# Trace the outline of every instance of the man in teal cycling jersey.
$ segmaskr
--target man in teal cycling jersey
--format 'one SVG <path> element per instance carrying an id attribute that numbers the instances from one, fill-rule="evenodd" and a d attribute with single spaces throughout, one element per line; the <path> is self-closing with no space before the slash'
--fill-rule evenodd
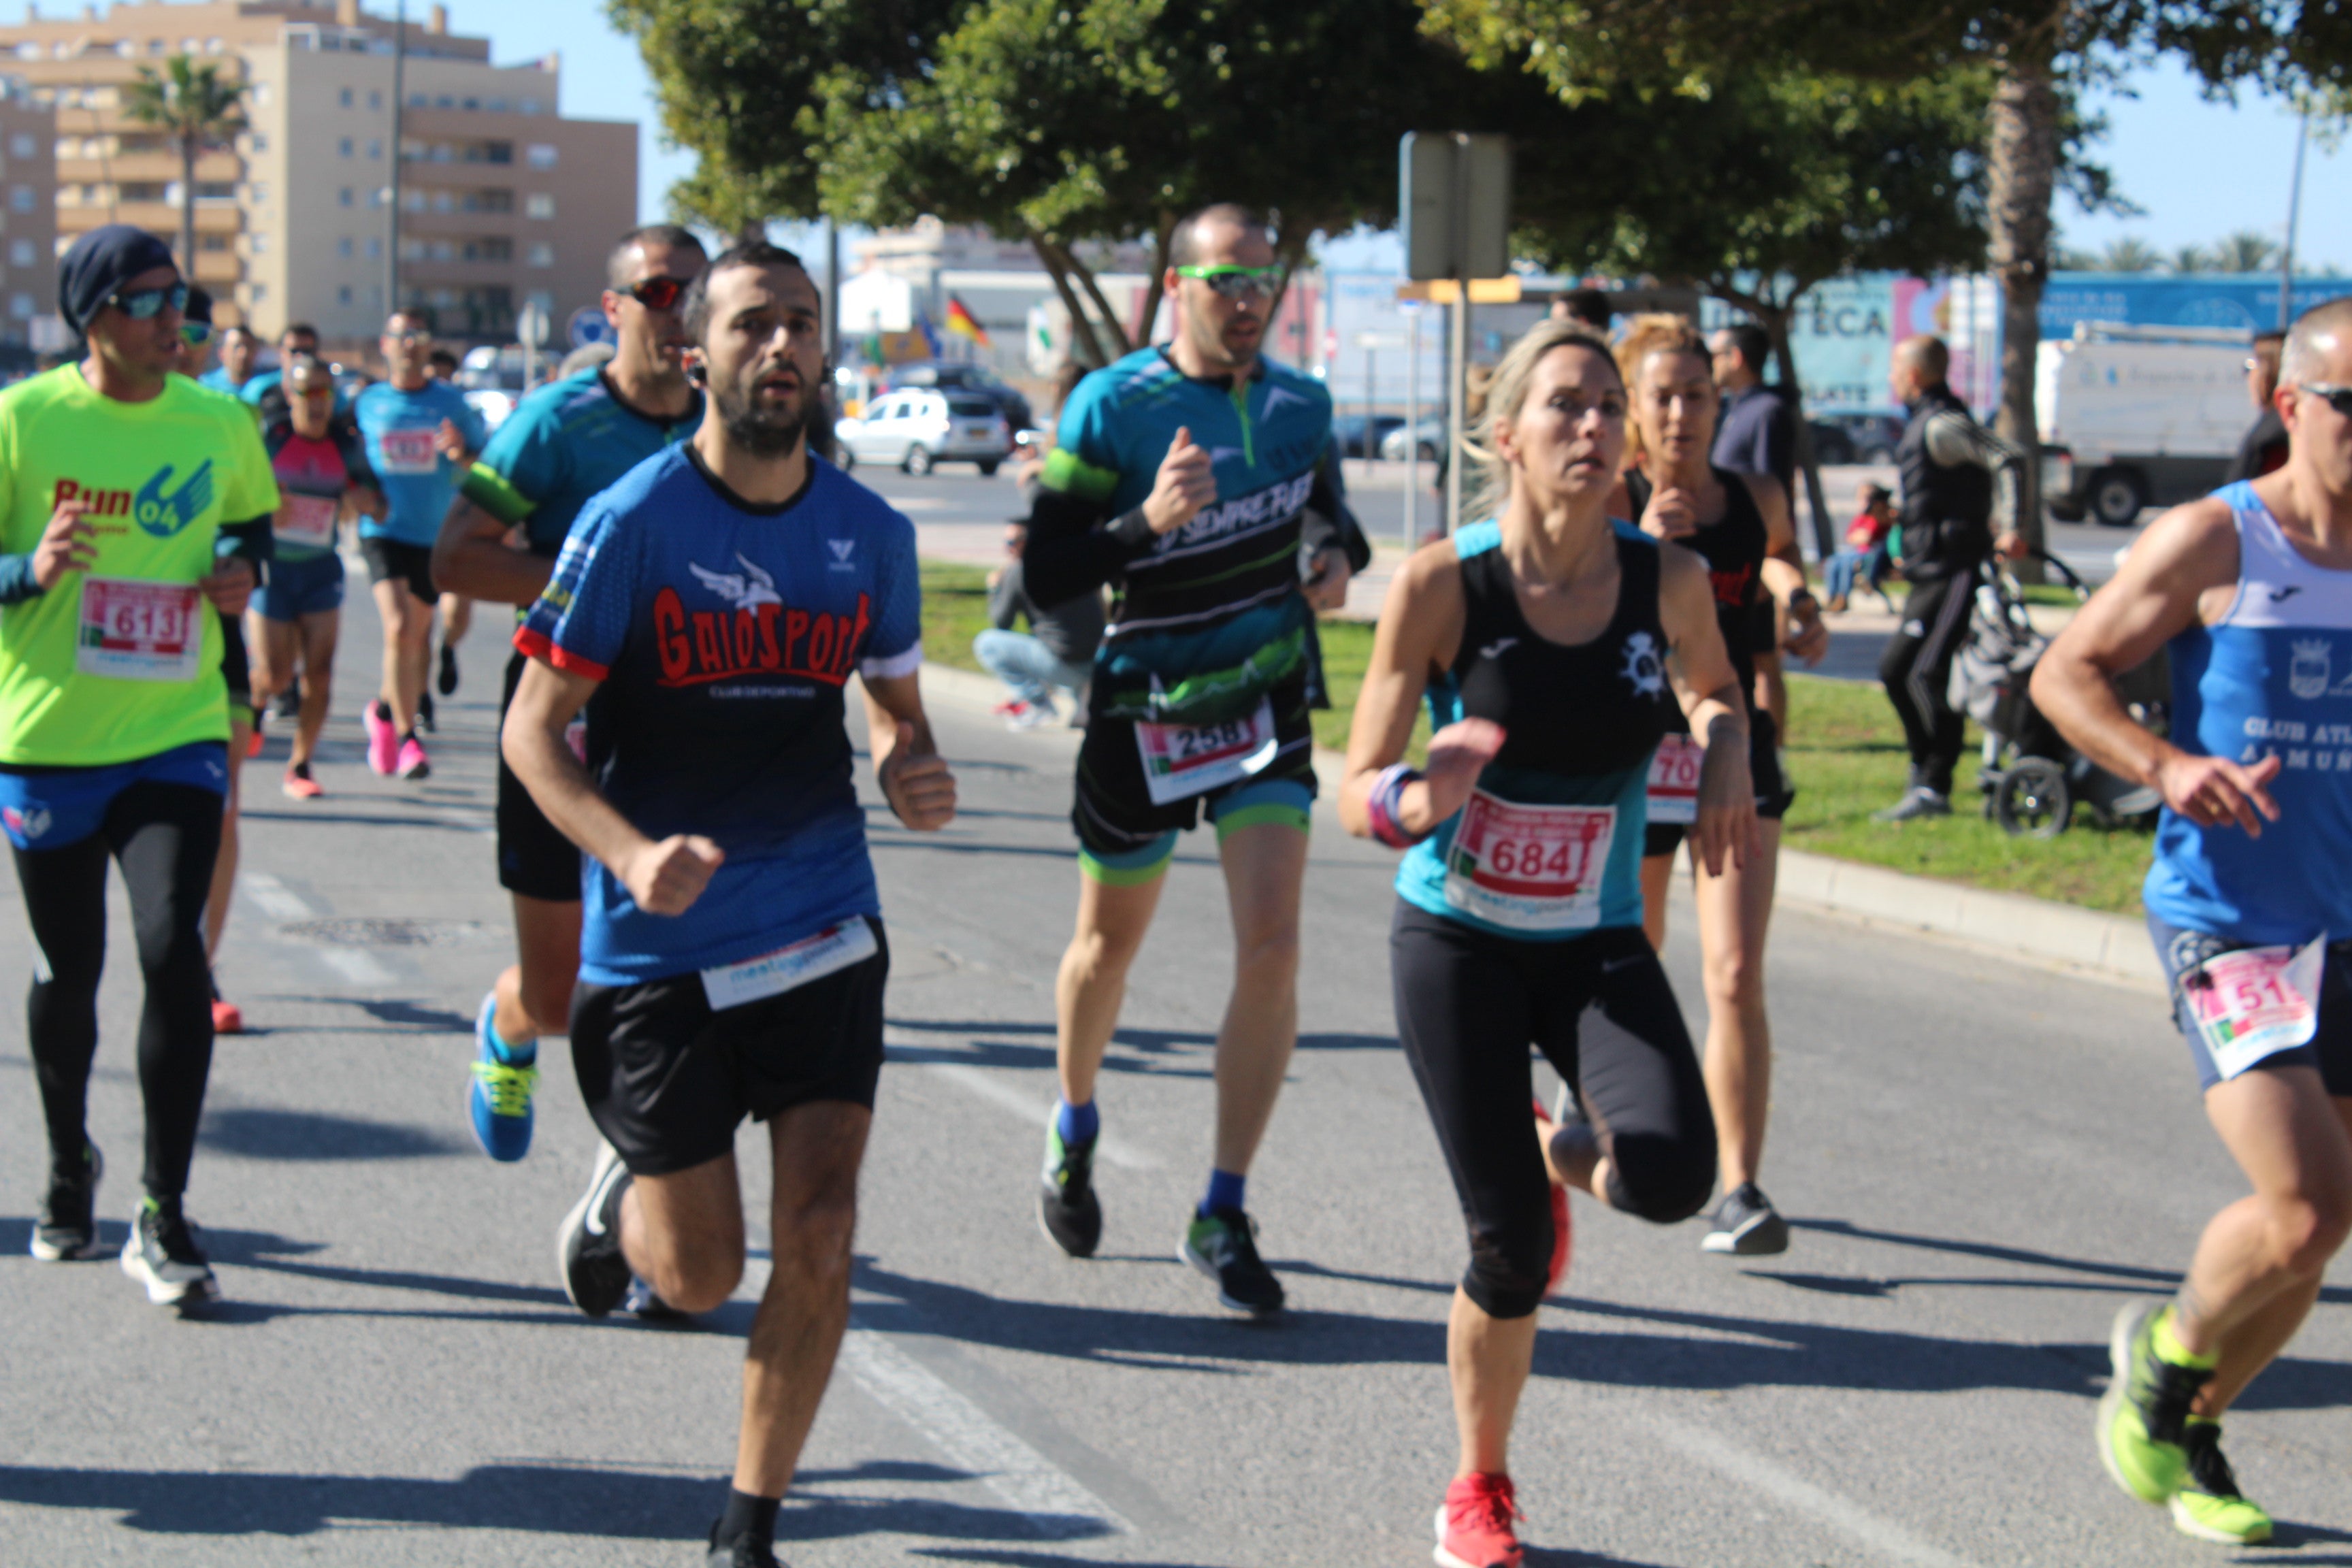
<path id="1" fill-rule="evenodd" d="M 1281 277 L 1263 223 L 1239 206 L 1215 205 L 1190 216 L 1175 229 L 1165 285 L 1177 308 L 1176 338 L 1087 375 L 1066 403 L 1030 525 L 1026 586 L 1038 603 L 1057 603 L 1111 585 L 1114 609 L 1093 673 L 1073 812 L 1082 874 L 1076 929 L 1057 981 L 1057 1045 L 1062 1092 L 1049 1132 L 1040 1217 L 1050 1237 L 1072 1257 L 1094 1252 L 1103 1223 L 1089 1175 L 1100 1123 L 1092 1096 L 1133 959 L 1149 927 L 1180 832 L 1213 821 L 1235 919 L 1236 975 L 1216 1051 L 1217 1129 L 1211 1181 L 1185 1227 L 1179 1256 L 1215 1282 L 1226 1308 L 1264 1316 L 1281 1310 L 1283 1289 L 1259 1258 L 1244 1203 L 1245 1175 L 1268 1121 L 1295 1042 L 1299 906 L 1315 781 L 1308 710 L 1314 679 L 1313 610 L 1340 605 L 1350 571 L 1370 556 L 1343 501 L 1330 445 L 1330 398 L 1320 383 L 1260 356 Z"/>

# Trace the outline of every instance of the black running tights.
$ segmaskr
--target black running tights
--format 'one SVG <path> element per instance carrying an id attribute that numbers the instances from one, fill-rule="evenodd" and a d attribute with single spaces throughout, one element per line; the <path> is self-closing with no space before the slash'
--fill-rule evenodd
<path id="1" fill-rule="evenodd" d="M 1402 1042 L 1434 1124 L 1468 1226 L 1472 1257 L 1461 1286 L 1491 1316 L 1508 1320 L 1533 1313 L 1540 1300 L 1553 1245 L 1549 1182 L 1533 1127 L 1530 1045 L 1539 1049 L 1575 1089 L 1610 1163 L 1605 1191 L 1611 1206 L 1664 1225 L 1695 1215 L 1712 1193 L 1717 1169 L 1716 1134 L 1704 1079 L 1671 985 L 1641 928 L 1608 929 L 1566 942 L 1521 942 L 1474 929 L 1399 900 L 1391 931 L 1392 988 Z"/>
<path id="2" fill-rule="evenodd" d="M 210 982 L 201 921 L 221 836 L 224 806 L 220 794 L 188 785 L 142 782 L 128 786 L 111 802 L 98 833 L 60 848 L 14 852 L 16 873 L 39 955 L 27 1005 L 27 1029 L 56 1169 L 77 1169 L 84 1142 L 88 1084 L 98 1041 L 96 1001 L 106 944 L 106 868 L 110 856 L 120 865 L 129 897 L 145 994 L 138 1041 L 138 1067 L 146 1116 L 144 1188 L 159 1200 L 178 1198 L 186 1186 L 213 1051 Z"/>

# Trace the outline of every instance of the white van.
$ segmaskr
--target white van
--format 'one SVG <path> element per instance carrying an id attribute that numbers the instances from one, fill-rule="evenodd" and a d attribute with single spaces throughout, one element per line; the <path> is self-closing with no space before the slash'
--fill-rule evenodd
<path id="1" fill-rule="evenodd" d="M 2051 514 L 2063 521 L 2078 521 L 2087 514 L 2110 526 L 2128 526 L 2149 505 L 2169 505 L 2202 495 L 2219 485 L 2256 412 L 2247 399 L 2245 366 L 2252 337 L 2244 329 L 2144 326 L 2078 322 L 2071 338 L 2040 343 L 2035 390 L 2042 449 L 2042 492 Z"/>

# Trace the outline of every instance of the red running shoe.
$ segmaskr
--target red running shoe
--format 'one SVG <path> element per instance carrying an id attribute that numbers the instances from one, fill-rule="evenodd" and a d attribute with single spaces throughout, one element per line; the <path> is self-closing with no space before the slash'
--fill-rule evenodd
<path id="1" fill-rule="evenodd" d="M 247 744 L 246 756 L 248 760 L 261 755 L 264 747 L 265 738 L 261 726 L 257 721 L 250 729 Z"/>
<path id="2" fill-rule="evenodd" d="M 1549 1166 L 1546 1167 L 1555 1235 L 1553 1253 L 1548 1270 L 1545 1293 L 1548 1297 L 1556 1289 L 1567 1272 L 1571 1254 L 1572 1221 L 1567 1189 L 1559 1184 L 1549 1181 Z M 1539 1139 L 1548 1143 L 1555 1125 L 1540 1100 L 1532 1102 Z"/>
<path id="3" fill-rule="evenodd" d="M 1433 1559 L 1444 1568 L 1522 1568 L 1523 1552 L 1514 1523 L 1523 1518 L 1516 1507 L 1514 1487 L 1507 1475 L 1475 1474 L 1454 1479 L 1434 1520 L 1438 1539 Z"/>
<path id="4" fill-rule="evenodd" d="M 240 1010 L 233 1004 L 216 997 L 211 1003 L 213 1025 L 215 1035 L 242 1035 L 245 1026 Z"/>

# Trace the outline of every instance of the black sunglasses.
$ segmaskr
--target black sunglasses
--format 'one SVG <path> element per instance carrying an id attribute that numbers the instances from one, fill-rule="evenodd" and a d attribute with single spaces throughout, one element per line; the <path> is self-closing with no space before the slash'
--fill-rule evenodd
<path id="1" fill-rule="evenodd" d="M 620 290 L 652 311 L 668 311 L 675 308 L 688 286 L 688 281 L 658 274 Z"/>
<path id="2" fill-rule="evenodd" d="M 2336 413 L 2347 418 L 2352 418 L 2352 384 L 2338 384 L 2303 383 L 2299 389 L 2326 402 Z"/>
<path id="3" fill-rule="evenodd" d="M 188 288 L 184 282 L 168 286 L 132 291 L 120 291 L 109 297 L 105 303 L 121 311 L 131 320 L 143 321 L 152 319 L 168 305 L 174 311 L 184 310 L 188 298 Z"/>

